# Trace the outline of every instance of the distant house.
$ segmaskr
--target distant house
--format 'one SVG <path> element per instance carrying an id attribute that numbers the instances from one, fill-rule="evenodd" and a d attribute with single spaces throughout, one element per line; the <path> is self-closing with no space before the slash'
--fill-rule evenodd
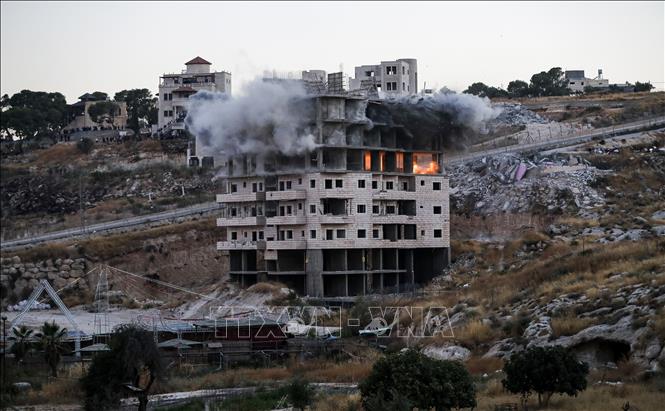
<path id="1" fill-rule="evenodd" d="M 127 107 L 125 102 L 113 102 L 118 105 L 118 110 L 115 115 L 104 118 L 101 123 L 94 122 L 89 114 L 89 110 L 94 104 L 110 100 L 100 95 L 94 95 L 90 93 L 86 93 L 79 97 L 79 101 L 73 104 L 68 106 L 69 115 L 72 120 L 63 129 L 64 133 L 69 133 L 79 131 L 112 130 L 112 129 L 121 130 L 125 129 L 127 125 Z"/>
<path id="2" fill-rule="evenodd" d="M 592 79 L 585 77 L 585 73 L 584 70 L 567 70 L 564 74 L 567 81 L 567 86 L 570 91 L 574 93 L 583 93 L 587 87 L 598 89 L 609 89 L 609 79 L 602 79 L 602 70 L 598 70 L 598 76 Z"/>
<path id="3" fill-rule="evenodd" d="M 180 73 L 164 74 L 160 77 L 159 90 L 159 104 L 158 127 L 161 131 L 174 130 L 184 130 L 184 120 L 188 109 L 189 97 L 200 90 L 217 91 L 231 95 L 231 73 L 225 71 L 211 72 L 212 63 L 198 56 L 185 63 L 186 69 Z"/>

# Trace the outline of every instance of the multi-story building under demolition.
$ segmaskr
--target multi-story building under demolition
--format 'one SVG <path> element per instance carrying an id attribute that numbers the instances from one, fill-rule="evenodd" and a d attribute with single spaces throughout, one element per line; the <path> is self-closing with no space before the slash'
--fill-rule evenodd
<path id="1" fill-rule="evenodd" d="M 311 105 L 311 120 L 318 148 L 304 155 L 288 156 L 244 156 L 226 159 L 221 165 L 226 176 L 225 193 L 217 195 L 217 201 L 222 204 L 222 215 L 217 224 L 225 229 L 226 238 L 218 243 L 217 248 L 228 253 L 231 277 L 245 286 L 261 281 L 277 280 L 284 283 L 303 294 L 322 297 L 361 295 L 376 292 L 392 292 L 408 290 L 440 274 L 449 262 L 449 205 L 448 180 L 442 173 L 442 143 L 438 137 L 410 135 L 402 126 L 380 122 L 386 102 L 345 95 L 318 95 L 306 99 Z"/>

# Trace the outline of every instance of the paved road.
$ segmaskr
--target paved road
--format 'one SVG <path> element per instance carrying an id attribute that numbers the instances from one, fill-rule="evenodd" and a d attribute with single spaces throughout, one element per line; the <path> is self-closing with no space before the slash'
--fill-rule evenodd
<path id="1" fill-rule="evenodd" d="M 209 212 L 220 208 L 216 202 L 211 202 L 180 209 L 90 225 L 83 228 L 75 228 L 52 232 L 33 237 L 6 241 L 1 241 L 0 248 L 6 250 L 28 245 L 49 241 L 59 240 L 87 235 L 95 235 L 114 230 L 131 227 Z M 665 126 L 665 116 L 652 119 L 644 120 L 619 126 L 593 130 L 585 133 L 545 142 L 508 146 L 496 149 L 492 149 L 480 152 L 451 157 L 444 160 L 445 164 L 455 164 L 494 154 L 516 152 L 551 149 L 578 144 L 597 138 L 606 138 Z"/>
<path id="2" fill-rule="evenodd" d="M 89 225 L 84 228 L 75 228 L 52 232 L 32 237 L 1 242 L 0 248 L 4 250 L 37 243 L 76 237 L 93 234 L 100 234 L 107 231 L 130 227 L 195 215 L 213 211 L 219 209 L 219 204 L 215 202 L 210 202 L 184 208 L 141 216 L 134 217 Z"/>
<path id="3" fill-rule="evenodd" d="M 596 139 L 607 138 L 614 136 L 628 134 L 640 131 L 655 129 L 665 127 L 665 116 L 629 123 L 623 125 L 592 130 L 566 137 L 542 142 L 526 144 L 518 144 L 467 154 L 452 156 L 444 158 L 444 164 L 457 164 L 494 154 L 536 151 L 546 150 L 569 146 L 578 144 Z"/>

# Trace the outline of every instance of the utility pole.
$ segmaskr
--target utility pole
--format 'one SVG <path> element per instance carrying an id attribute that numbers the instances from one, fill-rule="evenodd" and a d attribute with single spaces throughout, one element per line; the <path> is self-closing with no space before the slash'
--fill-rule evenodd
<path id="1" fill-rule="evenodd" d="M 82 170 L 79 170 L 79 215 L 80 213 L 81 226 L 84 234 L 86 230 L 85 227 L 84 212 L 83 208 L 82 187 Z"/>

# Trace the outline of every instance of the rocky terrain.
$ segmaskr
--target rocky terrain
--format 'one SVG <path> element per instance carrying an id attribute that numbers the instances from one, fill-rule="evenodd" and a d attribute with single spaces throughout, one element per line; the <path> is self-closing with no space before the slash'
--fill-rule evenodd
<path id="1" fill-rule="evenodd" d="M 504 359 L 512 353 L 533 345 L 562 345 L 571 348 L 594 368 L 624 375 L 634 368 L 650 374 L 662 371 L 665 365 L 665 134 L 651 133 L 637 138 L 614 142 L 594 142 L 560 152 L 529 155 L 488 157 L 451 169 L 451 213 L 458 222 L 478 220 L 507 225 L 500 236 L 478 235 L 477 227 L 464 233 L 463 223 L 457 227 L 453 249 L 453 265 L 430 285 L 428 297 L 415 300 L 413 304 L 435 304 L 448 307 L 454 337 L 421 342 L 425 352 L 437 358 Z M 516 225 L 507 215 L 542 216 L 528 219 L 527 225 Z"/>
<path id="2" fill-rule="evenodd" d="M 60 143 L 46 149 L 29 151 L 16 155 L 3 156 L 1 185 L 2 225 L 2 239 L 11 239 L 80 225 L 117 219 L 210 201 L 214 198 L 216 184 L 211 171 L 199 169 L 190 169 L 185 166 L 184 149 L 173 142 L 151 140 L 139 142 L 96 144 L 88 155 L 79 151 L 75 143 Z"/>

